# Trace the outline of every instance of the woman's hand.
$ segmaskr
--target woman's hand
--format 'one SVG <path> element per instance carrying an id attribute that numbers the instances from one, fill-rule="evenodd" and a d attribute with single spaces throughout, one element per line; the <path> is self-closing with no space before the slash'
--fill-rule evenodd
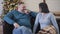
<path id="1" fill-rule="evenodd" d="M 21 27 L 20 26 L 20 25 L 16 23 L 13 24 L 15 28 Z"/>

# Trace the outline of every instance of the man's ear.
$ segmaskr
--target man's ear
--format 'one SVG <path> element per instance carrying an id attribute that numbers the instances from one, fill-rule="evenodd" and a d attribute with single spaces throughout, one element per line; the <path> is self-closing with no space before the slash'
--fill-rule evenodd
<path id="1" fill-rule="evenodd" d="M 16 10 L 18 10 L 18 7 L 16 7 Z"/>

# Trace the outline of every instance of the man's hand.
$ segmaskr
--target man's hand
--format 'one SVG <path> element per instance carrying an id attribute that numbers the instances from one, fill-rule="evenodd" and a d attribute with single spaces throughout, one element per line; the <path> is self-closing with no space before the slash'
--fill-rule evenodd
<path id="1" fill-rule="evenodd" d="M 21 27 L 20 26 L 20 25 L 16 23 L 13 24 L 15 28 Z"/>
<path id="2" fill-rule="evenodd" d="M 26 10 L 28 9 L 24 10 L 26 14 L 29 14 L 30 12 L 30 10 Z"/>

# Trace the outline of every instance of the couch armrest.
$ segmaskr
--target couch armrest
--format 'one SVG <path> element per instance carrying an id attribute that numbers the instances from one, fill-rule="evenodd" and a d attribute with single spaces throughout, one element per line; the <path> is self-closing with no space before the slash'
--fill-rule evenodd
<path id="1" fill-rule="evenodd" d="M 12 34 L 12 31 L 14 27 L 13 26 L 13 25 L 8 24 L 5 20 L 3 23 L 3 34 Z"/>

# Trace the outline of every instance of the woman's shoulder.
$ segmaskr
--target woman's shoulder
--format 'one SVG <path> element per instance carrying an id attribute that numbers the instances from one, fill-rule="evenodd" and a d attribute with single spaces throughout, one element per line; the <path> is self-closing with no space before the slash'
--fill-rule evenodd
<path id="1" fill-rule="evenodd" d="M 37 16 L 39 16 L 43 13 L 38 13 Z"/>
<path id="2" fill-rule="evenodd" d="M 47 13 L 50 15 L 54 15 L 54 14 L 50 12 L 51 13 Z M 42 15 L 42 13 L 38 13 L 37 15 Z"/>
<path id="3" fill-rule="evenodd" d="M 49 13 L 49 17 L 55 17 L 53 13 Z"/>
<path id="4" fill-rule="evenodd" d="M 55 15 L 53 13 L 49 13 L 49 15 L 52 15 L 50 16 Z"/>

